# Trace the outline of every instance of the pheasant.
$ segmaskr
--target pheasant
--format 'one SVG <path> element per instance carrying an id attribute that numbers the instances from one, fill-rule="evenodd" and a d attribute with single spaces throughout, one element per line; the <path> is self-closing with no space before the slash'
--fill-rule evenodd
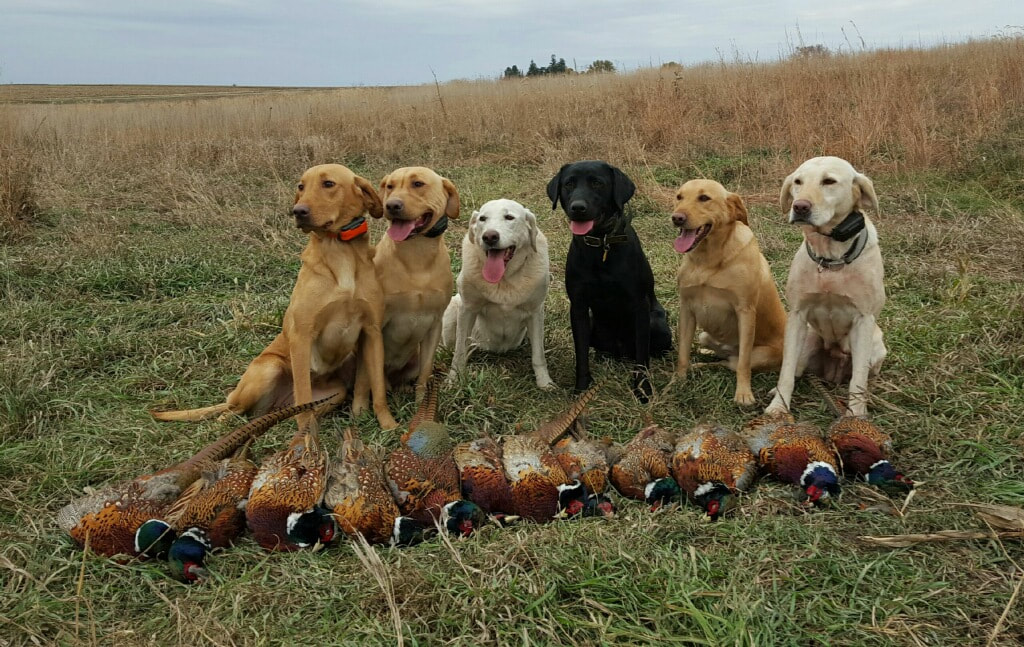
<path id="1" fill-rule="evenodd" d="M 586 494 L 581 511 L 584 516 L 612 516 L 614 512 L 614 505 L 610 498 L 605 495 L 609 481 L 609 467 L 607 453 L 610 441 L 599 441 L 589 438 L 584 425 L 577 418 L 571 432 L 576 436 L 567 436 L 554 444 L 553 450 L 558 461 L 568 479 L 578 480 L 585 486 Z"/>
<path id="2" fill-rule="evenodd" d="M 794 422 L 790 413 L 768 414 L 755 419 L 744 426 L 742 433 L 762 468 L 780 480 L 798 485 L 803 488 L 808 502 L 817 505 L 822 505 L 840 494 L 835 453 L 822 437 L 819 429 L 810 424 Z"/>
<path id="3" fill-rule="evenodd" d="M 287 448 L 272 455 L 263 462 L 252 484 L 246 509 L 247 524 L 258 544 L 266 550 L 293 551 L 320 543 L 325 544 L 333 540 L 336 528 L 331 511 L 321 506 L 327 483 L 328 457 L 319 440 L 319 422 L 313 417 L 304 428 L 300 427 Z"/>
<path id="4" fill-rule="evenodd" d="M 488 516 L 479 506 L 471 501 L 461 499 L 445 505 L 442 509 L 441 522 L 450 534 L 466 537 L 472 534 L 474 530 L 488 523 Z"/>
<path id="5" fill-rule="evenodd" d="M 561 508 L 572 514 L 581 512 L 585 504 L 585 489 L 582 482 L 573 483 L 567 475 L 551 449 L 551 445 L 566 432 L 596 393 L 596 385 L 583 394 L 564 414 L 553 420 L 545 423 L 532 432 L 513 436 L 505 440 L 502 453 L 502 463 L 510 483 L 513 505 L 516 515 L 538 522 L 552 520 Z"/>
<path id="6" fill-rule="evenodd" d="M 701 424 L 678 440 L 672 459 L 672 472 L 679 485 L 692 501 L 702 508 L 713 521 L 735 507 L 737 493 L 749 489 L 756 475 L 757 463 L 745 440 L 733 431 L 711 424 Z"/>
<path id="7" fill-rule="evenodd" d="M 826 435 L 835 447 L 840 459 L 842 471 L 848 476 L 859 477 L 865 481 L 893 495 L 905 494 L 914 488 L 914 481 L 895 469 L 888 460 L 892 452 L 892 438 L 876 425 L 865 418 L 851 416 L 840 408 L 839 404 L 821 381 L 812 376 L 812 384 L 817 388 L 836 419 L 832 424 Z"/>
<path id="8" fill-rule="evenodd" d="M 168 509 L 191 484 L 200 478 L 203 468 L 230 455 L 247 442 L 259 436 L 279 422 L 300 413 L 312 410 L 330 399 L 330 397 L 318 401 L 277 410 L 256 418 L 203 448 L 189 459 L 169 468 L 85 496 L 65 506 L 57 515 L 57 523 L 80 545 L 88 544 L 92 551 L 107 557 L 120 554 L 146 558 L 164 555 L 175 538 L 169 523 L 162 520 Z M 152 524 L 145 524 L 150 520 L 157 520 Z"/>
<path id="9" fill-rule="evenodd" d="M 439 376 L 435 376 L 428 380 L 423 398 L 417 411 L 410 422 L 408 431 L 401 436 L 401 446 L 394 450 L 387 459 L 385 473 L 389 488 L 401 512 L 419 523 L 431 526 L 440 518 L 444 506 L 460 499 L 459 472 L 453 457 L 453 445 L 446 427 L 436 419 Z"/>
<path id="10" fill-rule="evenodd" d="M 461 443 L 455 446 L 454 457 L 460 476 L 462 497 L 476 504 L 486 513 L 501 518 L 515 513 L 511 489 L 502 462 L 502 450 L 500 445 L 487 435 L 474 440 Z"/>
<path id="11" fill-rule="evenodd" d="M 905 494 L 914 488 L 914 481 L 895 469 L 888 460 L 892 450 L 892 439 L 875 424 L 864 418 L 846 416 L 835 420 L 826 434 L 835 447 L 839 455 L 843 472 L 848 475 L 858 477 L 892 495 Z"/>
<path id="12" fill-rule="evenodd" d="M 352 538 L 361 533 L 369 543 L 383 543 L 393 539 L 398 543 L 398 537 L 413 535 L 422 528 L 402 528 L 405 524 L 414 523 L 411 519 L 402 518 L 385 479 L 383 465 L 378 455 L 362 443 L 350 428 L 345 430 L 340 459 L 331 464 L 324 504 L 332 509 L 340 529 Z"/>
<path id="13" fill-rule="evenodd" d="M 675 443 L 674 434 L 652 423 L 644 427 L 625 446 L 617 458 L 612 461 L 610 476 L 611 483 L 621 495 L 634 499 L 644 501 L 654 510 L 680 499 L 681 491 L 678 484 L 671 474 L 671 458 Z"/>

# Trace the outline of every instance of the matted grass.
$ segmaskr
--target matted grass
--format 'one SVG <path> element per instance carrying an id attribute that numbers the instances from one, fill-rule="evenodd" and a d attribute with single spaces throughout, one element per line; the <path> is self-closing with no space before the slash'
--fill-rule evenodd
<path id="1" fill-rule="evenodd" d="M 346 540 L 320 553 L 265 554 L 249 539 L 209 562 L 214 581 L 191 588 L 170 581 L 160 563 L 117 564 L 79 552 L 51 521 L 56 510 L 82 490 L 174 463 L 226 428 L 218 423 L 157 424 L 145 413 L 149 406 L 215 403 L 278 330 L 304 242 L 287 217 L 292 183 L 310 161 L 340 160 L 375 182 L 396 165 L 392 150 L 353 152 L 329 131 L 306 143 L 269 130 L 261 147 L 280 156 L 249 165 L 225 141 L 205 141 L 207 122 L 169 134 L 138 126 L 139 137 L 169 154 L 158 159 L 130 153 L 129 124 L 86 150 L 74 137 L 36 136 L 39 167 L 62 172 L 36 176 L 42 208 L 19 241 L 0 250 L 0 644 L 396 644 L 396 617 L 405 644 L 986 644 L 1024 573 L 1021 542 L 970 541 L 885 550 L 859 543 L 858 536 L 983 527 L 961 503 L 1024 505 L 1021 420 L 1024 409 L 1024 261 L 1019 251 L 1024 229 L 1020 192 L 1020 121 L 1004 120 L 968 146 L 985 164 L 896 165 L 868 155 L 857 163 L 874 178 L 884 213 L 878 218 L 889 298 L 881 322 L 891 352 L 874 390 L 873 413 L 898 442 L 897 463 L 923 485 L 901 514 L 871 488 L 851 484 L 836 507 L 806 514 L 783 486 L 762 481 L 734 516 L 711 525 L 691 509 L 655 513 L 625 501 L 615 519 L 485 530 L 467 541 L 432 542 L 408 550 L 376 549 L 380 564 L 366 566 Z M 469 374 L 441 394 L 441 412 L 457 440 L 529 428 L 565 406 L 574 368 L 562 271 L 569 237 L 562 215 L 551 212 L 543 189 L 553 170 L 580 151 L 562 142 L 536 158 L 513 163 L 456 146 L 435 147 L 418 132 L 420 151 L 400 163 L 428 162 L 457 183 L 465 214 L 447 233 L 456 271 L 460 239 L 470 210 L 499 195 L 521 200 L 537 214 L 550 242 L 554 280 L 547 302 L 546 340 L 552 377 L 563 389 L 549 394 L 535 390 L 528 352 L 471 356 Z M 800 233 L 784 224 L 774 203 L 782 175 L 800 161 L 785 146 L 667 158 L 665 150 L 631 160 L 612 159 L 639 181 L 633 219 L 654 268 L 659 296 L 675 321 L 675 254 L 664 191 L 703 173 L 747 196 L 752 224 L 781 286 Z M 643 407 L 628 394 L 626 366 L 598 359 L 594 372 L 610 379 L 588 414 L 592 433 L 625 441 L 647 416 L 682 431 L 705 419 L 735 426 L 752 415 L 733 406 L 734 377 L 725 370 L 695 369 L 686 384 L 671 383 L 674 356 L 653 363 L 658 398 Z M 351 421 L 344 412 L 325 421 L 324 438 L 332 450 L 350 422 L 368 440 L 393 447 L 398 435 L 381 433 L 370 414 Z M 1023 601 L 1018 597 L 995 633 L 995 644 L 1024 643 Z M 828 415 L 812 389 L 800 383 L 793 403 L 801 417 L 825 424 Z M 256 448 L 267 452 L 283 443 L 293 428 L 290 422 L 265 437 Z M 391 399 L 396 418 L 407 421 L 414 407 L 408 392 Z M 752 383 L 763 408 L 775 376 L 757 375 Z M 189 114 L 165 108 L 172 123 L 188 125 Z M 513 143 L 529 137 L 508 129 L 494 134 Z M 447 110 L 472 110 L 454 99 Z"/>

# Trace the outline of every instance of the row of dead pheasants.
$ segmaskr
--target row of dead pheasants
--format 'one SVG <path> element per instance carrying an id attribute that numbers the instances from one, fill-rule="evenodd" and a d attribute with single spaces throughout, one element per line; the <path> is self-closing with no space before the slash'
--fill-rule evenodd
<path id="1" fill-rule="evenodd" d="M 756 417 L 738 433 L 709 423 L 681 436 L 650 423 L 624 445 L 588 438 L 578 418 L 598 388 L 585 392 L 564 414 L 530 432 L 507 437 L 502 444 L 487 436 L 454 445 L 445 426 L 437 421 L 437 378 L 433 379 L 398 448 L 383 459 L 347 430 L 339 457 L 330 462 L 321 445 L 314 410 L 322 401 L 281 409 L 248 422 L 176 466 L 88 494 L 62 508 L 57 522 L 80 545 L 105 556 L 166 557 L 176 578 L 188 582 L 203 578 L 207 551 L 227 547 L 248 527 L 258 544 L 268 550 L 292 550 L 332 541 L 338 528 L 350 536 L 362 535 L 370 543 L 412 544 L 437 527 L 464 536 L 488 521 L 504 525 L 517 517 L 543 523 L 553 518 L 613 514 L 609 483 L 623 496 L 657 507 L 681 502 L 684 494 L 714 520 L 736 505 L 736 495 L 752 486 L 759 470 L 799 487 L 803 504 L 819 506 L 840 494 L 839 473 L 863 479 L 890 492 L 910 490 L 914 483 L 890 466 L 891 439 L 869 420 L 840 416 L 824 436 L 815 425 L 797 422 L 789 415 Z M 300 414 L 299 430 L 288 447 L 256 465 L 247 457 L 251 441 L 282 420 Z"/>

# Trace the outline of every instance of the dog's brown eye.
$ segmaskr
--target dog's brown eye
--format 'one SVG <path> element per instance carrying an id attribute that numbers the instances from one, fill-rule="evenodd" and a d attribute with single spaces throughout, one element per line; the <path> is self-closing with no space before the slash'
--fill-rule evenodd
<path id="1" fill-rule="evenodd" d="M 298 186 L 298 190 L 304 190 L 304 184 L 300 183 Z"/>
<path id="2" fill-rule="evenodd" d="M 823 185 L 831 185 L 836 183 L 836 180 L 832 178 L 825 178 L 821 181 Z"/>
<path id="3" fill-rule="evenodd" d="M 794 182 L 794 184 L 798 185 L 802 185 L 802 180 L 800 179 L 795 179 Z"/>
<path id="4" fill-rule="evenodd" d="M 484 222 L 487 220 L 486 216 L 482 216 L 478 218 L 479 223 L 480 222 Z"/>
<path id="5" fill-rule="evenodd" d="M 705 194 L 702 194 L 698 196 L 698 200 L 702 202 L 710 201 L 711 197 Z"/>
<path id="6" fill-rule="evenodd" d="M 511 214 L 507 214 L 504 216 L 505 220 L 509 221 L 514 220 L 514 216 Z"/>
<path id="7" fill-rule="evenodd" d="M 392 184 L 387 184 L 386 187 L 387 190 L 392 190 L 394 187 L 394 185 Z"/>
<path id="8" fill-rule="evenodd" d="M 576 184 L 576 180 L 574 179 L 568 179 L 564 184 L 565 187 L 570 190 L 574 188 Z"/>
<path id="9" fill-rule="evenodd" d="M 596 179 L 595 179 L 591 181 L 591 185 L 595 188 L 600 188 L 604 186 L 604 182 L 600 180 Z"/>
<path id="10" fill-rule="evenodd" d="M 414 181 L 411 185 L 415 188 L 419 188 L 425 186 L 425 183 L 421 181 Z"/>
<path id="11" fill-rule="evenodd" d="M 681 200 L 683 199 L 683 195 L 680 193 L 676 195 L 676 200 Z"/>
<path id="12" fill-rule="evenodd" d="M 329 180 L 325 180 L 321 185 L 325 188 L 330 188 L 334 187 L 336 183 L 333 181 Z"/>

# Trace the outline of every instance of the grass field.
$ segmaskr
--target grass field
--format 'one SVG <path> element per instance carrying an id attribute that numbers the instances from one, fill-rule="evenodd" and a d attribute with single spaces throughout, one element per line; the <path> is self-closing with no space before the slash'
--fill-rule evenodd
<path id="1" fill-rule="evenodd" d="M 1019 540 L 977 540 L 881 550 L 858 537 L 985 527 L 966 504 L 993 503 L 1024 507 L 1024 254 L 1024 42 L 1019 39 L 771 64 L 737 64 L 518 83 L 459 83 L 411 88 L 274 92 L 197 102 L 156 100 L 95 105 L 0 105 L 0 637 L 0 644 L 396 644 L 457 644 L 1016 645 L 1024 640 L 1024 548 Z M 83 490 L 168 465 L 225 430 L 221 424 L 157 424 L 145 412 L 151 405 L 198 405 L 216 402 L 278 330 L 305 240 L 288 217 L 293 184 L 309 164 L 337 160 L 375 182 L 397 165 L 427 164 L 454 180 L 465 211 L 446 236 L 457 272 L 459 242 L 471 209 L 494 197 L 511 197 L 533 209 L 550 240 L 554 281 L 548 297 L 546 342 L 556 393 L 536 391 L 527 352 L 471 358 L 469 375 L 441 395 L 441 412 L 457 440 L 529 427 L 560 410 L 568 400 L 573 357 L 562 271 L 570 232 L 545 197 L 545 183 L 565 160 L 603 157 L 627 170 L 641 188 L 630 205 L 656 275 L 657 292 L 674 322 L 677 308 L 667 195 L 683 180 L 705 175 L 746 197 L 754 230 L 781 286 L 800 233 L 784 224 L 775 201 L 782 178 L 804 158 L 821 153 L 842 154 L 875 180 L 888 296 L 881 323 L 890 352 L 870 407 L 897 441 L 897 464 L 922 484 L 907 506 L 851 483 L 834 509 L 805 513 L 786 488 L 762 481 L 732 517 L 710 525 L 692 509 L 658 512 L 623 501 L 616 519 L 486 530 L 468 540 L 375 551 L 378 561 L 367 567 L 345 540 L 320 553 L 264 554 L 249 539 L 210 562 L 214 581 L 189 589 L 168 579 L 160 563 L 117 564 L 79 552 L 51 521 L 56 510 Z M 681 431 L 705 419 L 736 426 L 752 415 L 733 406 L 734 377 L 722 369 L 695 370 L 685 385 L 672 384 L 673 357 L 652 366 L 659 397 L 644 407 L 629 395 L 624 365 L 598 360 L 595 375 L 611 378 L 589 413 L 593 433 L 627 440 L 647 416 Z M 324 436 L 331 450 L 349 423 L 374 442 L 393 447 L 398 435 L 381 433 L 370 414 L 351 421 L 345 413 L 327 419 Z M 829 416 L 809 385 L 799 384 L 794 405 L 800 417 L 825 424 Z M 397 393 L 390 402 L 400 422 L 412 413 L 411 393 Z M 264 452 L 279 446 L 294 428 L 284 424 L 257 445 Z M 759 375 L 753 385 L 763 407 L 775 376 Z"/>

